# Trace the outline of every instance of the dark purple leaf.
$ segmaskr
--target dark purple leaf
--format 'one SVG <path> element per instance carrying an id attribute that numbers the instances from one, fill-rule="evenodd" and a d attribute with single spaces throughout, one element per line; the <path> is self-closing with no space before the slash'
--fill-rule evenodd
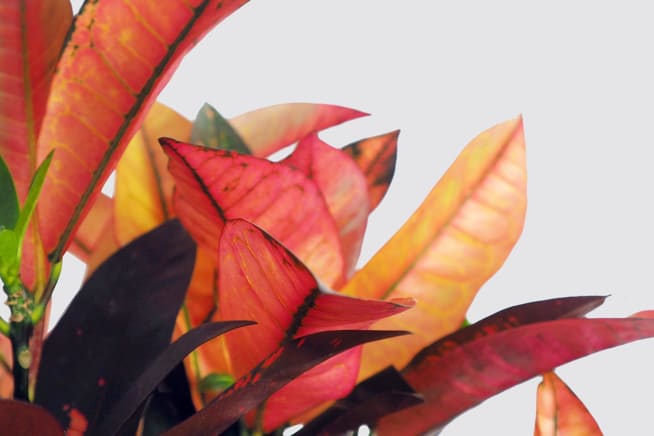
<path id="1" fill-rule="evenodd" d="M 406 332 L 387 331 L 342 330 L 321 332 L 295 339 L 289 342 L 267 358 L 248 374 L 236 381 L 234 385 L 219 395 L 203 409 L 189 419 L 164 434 L 167 436 L 186 436 L 190 435 L 219 434 L 246 413 L 282 387 L 319 363 L 348 349 L 364 343 L 407 334 Z"/>
<path id="2" fill-rule="evenodd" d="M 35 401 L 53 413 L 65 428 L 70 421 L 69 411 L 74 410 L 88 421 L 89 431 L 93 431 L 107 411 L 138 378 L 160 352 L 169 346 L 174 324 L 193 270 L 195 254 L 195 245 L 178 221 L 169 221 L 124 247 L 103 263 L 82 287 L 55 328 L 45 341 L 42 360 L 36 386 Z"/>

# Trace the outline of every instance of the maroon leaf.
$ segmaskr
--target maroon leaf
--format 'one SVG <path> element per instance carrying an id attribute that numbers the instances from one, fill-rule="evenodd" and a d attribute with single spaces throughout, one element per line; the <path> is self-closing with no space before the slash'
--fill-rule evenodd
<path id="1" fill-rule="evenodd" d="M 101 417 L 101 424 L 97 430 L 97 434 L 115 434 L 120 427 L 145 401 L 147 397 L 168 374 L 192 351 L 204 342 L 233 329 L 254 324 L 250 321 L 228 321 L 203 325 L 187 333 L 178 339 L 156 357 L 149 366 L 129 387 L 117 403 L 110 407 L 105 416 Z"/>
<path id="2" fill-rule="evenodd" d="M 4 399 L 0 399 L 0 427 L 2 434 L 11 435 L 65 436 L 64 431 L 56 418 L 45 409 L 37 405 L 28 403 Z"/>
<path id="3" fill-rule="evenodd" d="M 248 374 L 238 380 L 233 386 L 216 397 L 209 405 L 187 420 L 165 433 L 166 436 L 181 436 L 207 434 L 219 434 L 250 410 L 258 405 L 276 391 L 306 371 L 323 361 L 353 347 L 364 343 L 406 334 L 406 332 L 390 331 L 369 331 L 345 330 L 343 331 L 330 331 L 312 334 L 289 342 L 264 360 Z"/>
<path id="4" fill-rule="evenodd" d="M 413 388 L 424 396 L 425 403 L 386 417 L 380 421 L 378 431 L 379 435 L 417 434 L 442 426 L 457 415 L 508 388 L 563 364 L 595 352 L 629 342 L 654 336 L 654 319 L 565 319 L 533 323 L 502 331 L 457 345 L 453 340 L 445 347 L 436 348 L 431 354 L 421 353 L 420 359 L 415 359 L 401 372 Z"/>

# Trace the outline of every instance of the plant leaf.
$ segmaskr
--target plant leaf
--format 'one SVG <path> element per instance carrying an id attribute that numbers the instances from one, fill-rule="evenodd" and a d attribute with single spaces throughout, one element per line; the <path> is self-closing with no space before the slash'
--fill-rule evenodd
<path id="1" fill-rule="evenodd" d="M 322 104 L 302 103 L 285 103 L 254 110 L 230 119 L 229 123 L 245 143 L 252 154 L 259 157 L 266 157 L 279 150 L 300 140 L 312 132 L 317 132 L 353 119 L 369 115 L 363 112 L 339 106 Z"/>
<path id="2" fill-rule="evenodd" d="M 338 401 L 322 414 L 303 426 L 301 430 L 293 434 L 300 436 L 339 434 L 345 434 L 349 431 L 356 431 L 360 426 L 376 422 L 384 416 L 415 405 L 422 403 L 422 398 L 415 393 L 394 367 L 388 367 L 382 371 L 358 384 L 348 396 Z"/>
<path id="3" fill-rule="evenodd" d="M 163 380 L 187 355 L 201 344 L 233 329 L 254 324 L 252 321 L 230 321 L 218 323 L 205 324 L 185 334 L 159 353 L 140 376 L 122 391 L 120 399 L 110 406 L 105 414 L 101 419 L 101 424 L 97 430 L 97 434 L 115 434 L 130 417 L 145 401 L 150 394 Z"/>
<path id="4" fill-rule="evenodd" d="M 97 195 L 137 128 L 144 115 L 183 57 L 212 27 L 244 4 L 248 0 L 174 0 L 154 3 L 148 0 L 106 0 L 99 2 L 86 2 L 76 18 L 73 29 L 57 68 L 39 141 L 39 157 L 45 156 L 53 148 L 60 149 L 44 186 L 45 202 L 40 205 L 39 221 L 44 245 L 50 259 L 56 261 L 62 256 L 93 198 Z"/>
<path id="5" fill-rule="evenodd" d="M 4 229 L 14 229 L 18 218 L 20 208 L 14 183 L 10 171 L 0 154 L 0 205 L 3 205 L 0 209 L 0 230 Z"/>
<path id="6" fill-rule="evenodd" d="M 69 0 L 32 0 L 28 1 L 7 0 L 0 2 L 0 85 L 0 154 L 11 171 L 20 201 L 25 199 L 32 176 L 37 166 L 36 153 L 36 145 L 46 107 L 50 85 L 66 34 L 72 21 L 72 10 Z"/>
<path id="7" fill-rule="evenodd" d="M 374 321 L 406 310 L 408 306 L 390 302 L 358 299 L 339 295 L 322 287 L 302 263 L 279 243 L 246 220 L 232 220 L 225 225 L 219 248 L 219 319 L 255 319 L 258 324 L 250 328 L 232 332 L 224 337 L 234 377 L 241 377 L 268 355 L 293 338 L 326 330 L 365 329 Z M 322 402 L 346 395 L 354 385 L 358 371 L 359 350 L 351 350 L 315 368 L 287 386 L 267 401 L 264 414 L 264 430 L 270 431 L 301 412 Z"/>
<path id="8" fill-rule="evenodd" d="M 332 147 L 320 140 L 315 132 L 302 139 L 292 154 L 282 161 L 283 164 L 289 165 L 302 171 L 315 182 L 324 197 L 330 213 L 336 222 L 346 266 L 346 276 L 350 276 L 354 271 L 360 252 L 370 207 L 366 178 L 353 160 L 340 150 Z"/>
<path id="9" fill-rule="evenodd" d="M 508 388 L 555 367 L 595 352 L 633 341 L 654 336 L 654 319 L 563 319 L 533 323 L 498 332 L 463 344 L 450 343 L 446 349 L 441 348 L 433 353 L 423 354 L 401 372 L 411 386 L 425 398 L 425 403 L 389 416 L 380 421 L 378 431 L 380 435 L 404 433 L 416 434 L 440 427 L 459 414 L 488 398 Z"/>
<path id="10" fill-rule="evenodd" d="M 366 342 L 399 336 L 407 332 L 369 331 L 340 331 L 336 330 L 316 333 L 289 341 L 263 360 L 251 371 L 243 376 L 230 388 L 222 393 L 203 409 L 186 421 L 167 432 L 165 436 L 183 436 L 191 434 L 219 434 L 248 411 L 255 407 L 277 390 L 314 366 L 348 349 Z"/>
<path id="11" fill-rule="evenodd" d="M 58 421 L 45 409 L 37 405 L 25 402 L 6 399 L 0 399 L 0 427 L 5 435 L 28 435 L 51 436 L 65 436 L 64 431 Z"/>
<path id="12" fill-rule="evenodd" d="M 53 156 L 54 150 L 48 154 L 38 167 L 30 184 L 27 195 L 18 217 L 15 228 L 15 231 L 20 244 L 21 243 L 31 219 L 41 192 L 45 178 L 49 169 Z"/>
<path id="13" fill-rule="evenodd" d="M 174 182 L 166 167 L 168 159 L 158 143 L 158 137 L 170 136 L 184 140 L 189 139 L 191 134 L 191 123 L 176 112 L 160 103 L 155 103 L 149 112 L 140 128 L 132 139 L 116 168 L 115 205 L 114 209 L 116 233 L 119 243 L 123 245 L 173 217 L 172 197 Z"/>
<path id="14" fill-rule="evenodd" d="M 243 154 L 252 154 L 247 146 L 227 120 L 223 118 L 215 108 L 207 103 L 204 103 L 197 115 L 192 129 L 190 142 L 204 145 L 210 148 L 234 151 Z M 175 135 L 165 135 L 169 137 Z"/>
<path id="15" fill-rule="evenodd" d="M 77 257 L 82 261 L 87 263 L 90 257 L 97 251 L 99 243 L 106 231 L 113 231 L 106 226 L 113 220 L 114 198 L 107 196 L 101 192 L 96 198 L 87 215 L 81 223 L 69 248 L 69 252 Z M 106 258 L 112 253 L 107 253 Z"/>
<path id="16" fill-rule="evenodd" d="M 397 153 L 397 143 L 399 135 L 399 130 L 385 134 L 365 139 L 349 144 L 342 150 L 351 156 L 362 170 L 366 176 L 371 204 L 371 211 L 377 207 L 386 193 L 394 175 Z"/>
<path id="17" fill-rule="evenodd" d="M 195 245 L 177 221 L 170 221 L 131 243 L 109 258 L 85 283 L 45 342 L 35 395 L 35 402 L 44 406 L 67 428 L 69 420 L 68 413 L 74 411 L 87 420 L 89 431 L 95 428 L 104 414 L 134 382 L 156 356 L 168 346 L 177 313 L 181 305 L 194 263 Z"/>
<path id="18" fill-rule="evenodd" d="M 389 344 L 381 343 L 364 347 L 361 377 L 369 375 L 390 364 L 403 365 L 421 348 L 436 339 L 458 328 L 464 320 L 467 309 L 480 286 L 500 268 L 521 233 L 526 209 L 526 168 L 522 118 L 516 118 L 485 131 L 468 144 L 418 209 L 404 225 L 362 269 L 358 271 L 341 291 L 345 294 L 369 298 L 414 297 L 419 301 L 414 310 L 377 324 L 374 328 L 391 329 L 409 326 L 414 334 Z"/>
<path id="19" fill-rule="evenodd" d="M 226 219 L 243 218 L 254 222 L 280 241 L 307 264 L 321 279 L 331 286 L 343 281 L 344 263 L 337 228 L 316 185 L 301 172 L 286 165 L 222 150 L 216 150 L 179 142 L 168 138 L 161 138 L 160 142 L 169 158 L 169 169 L 176 182 L 175 201 L 176 214 L 197 242 L 213 254 L 217 253 L 220 235 Z"/>
<path id="20" fill-rule="evenodd" d="M 543 373 L 543 379 L 537 389 L 537 409 L 534 436 L 599 436 L 603 434 L 593 417 L 576 395 L 570 389 L 554 372 Z"/>

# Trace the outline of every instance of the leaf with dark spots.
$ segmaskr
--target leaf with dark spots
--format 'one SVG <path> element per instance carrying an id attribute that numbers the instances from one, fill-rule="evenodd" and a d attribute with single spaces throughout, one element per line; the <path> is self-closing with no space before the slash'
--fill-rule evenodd
<path id="1" fill-rule="evenodd" d="M 326 330 L 338 330 L 367 329 L 375 321 L 406 311 L 413 301 L 385 301 L 360 299 L 343 296 L 322 286 L 307 268 L 286 248 L 259 228 L 244 220 L 233 220 L 226 223 L 218 250 L 220 303 L 216 319 L 254 319 L 259 324 L 246 329 L 239 329 L 224 336 L 224 344 L 212 350 L 215 355 L 227 354 L 230 360 L 228 368 L 210 367 L 212 372 L 225 372 L 229 369 L 236 378 L 243 376 L 267 356 L 291 339 Z M 359 364 L 360 348 L 342 354 L 302 375 L 268 400 L 263 413 L 264 431 L 270 431 L 309 408 L 316 406 L 325 401 L 337 399 L 348 394 L 356 382 Z M 213 363 L 211 357 L 207 355 L 209 366 Z"/>
<path id="2" fill-rule="evenodd" d="M 397 130 L 386 134 L 364 139 L 350 144 L 343 148 L 343 151 L 350 155 L 361 169 L 366 176 L 371 204 L 371 211 L 375 209 L 386 193 L 394 176 L 397 154 L 397 143 L 400 131 Z"/>
<path id="3" fill-rule="evenodd" d="M 175 321 L 191 276 L 195 254 L 195 245 L 178 221 L 169 221 L 122 248 L 100 266 L 83 286 L 45 342 L 35 393 L 35 402 L 44 406 L 67 428 L 70 418 L 65 410 L 75 410 L 87 417 L 89 432 L 96 428 L 107 411 L 138 378 L 156 357 L 169 345 Z"/>
<path id="4" fill-rule="evenodd" d="M 336 224 L 318 187 L 303 172 L 283 164 L 223 150 L 217 150 L 180 142 L 169 138 L 160 138 L 160 142 L 170 159 L 168 168 L 175 180 L 174 206 L 177 215 L 196 241 L 213 255 L 217 252 L 221 232 L 226 220 L 240 218 L 252 221 L 285 245 L 328 285 L 332 286 L 344 280 L 345 268 L 341 245 Z"/>
<path id="5" fill-rule="evenodd" d="M 360 331 L 352 330 L 340 331 L 337 330 L 317 333 L 292 340 L 281 347 L 265 359 L 250 372 L 242 377 L 230 388 L 219 395 L 209 404 L 195 415 L 164 434 L 170 436 L 183 436 L 195 434 L 218 434 L 230 426 L 230 425 L 282 387 L 319 363 L 348 349 L 364 343 L 393 337 L 405 334 L 407 332 L 387 331 Z"/>
<path id="6" fill-rule="evenodd" d="M 195 144 L 201 144 L 210 148 L 234 151 L 243 154 L 252 154 L 245 143 L 227 120 L 223 118 L 215 108 L 206 102 L 199 111 L 193 124 L 190 141 Z"/>
<path id="7" fill-rule="evenodd" d="M 415 355 L 407 367 L 418 364 L 421 360 L 430 356 L 439 355 L 446 352 L 453 347 L 502 331 L 523 325 L 556 319 L 573 318 L 581 317 L 603 304 L 606 298 L 605 296 L 580 296 L 576 297 L 567 297 L 531 302 L 507 308 L 466 327 L 460 329 L 442 338 L 425 348 Z"/>
<path id="8" fill-rule="evenodd" d="M 388 367 L 358 384 L 346 398 L 339 400 L 327 410 L 304 426 L 296 435 L 301 436 L 340 434 L 345 434 L 348 430 L 352 431 L 363 425 L 373 425 L 381 418 L 387 415 L 421 403 L 422 399 L 402 377 L 400 373 L 393 367 Z"/>
<path id="9" fill-rule="evenodd" d="M 654 319 L 596 319 L 574 318 L 532 323 L 501 331 L 450 347 L 428 356 L 423 355 L 420 360 L 406 367 L 401 373 L 412 387 L 424 397 L 425 403 L 399 412 L 381 419 L 377 431 L 379 435 L 418 434 L 441 427 L 454 417 L 494 395 L 506 389 L 563 364 L 598 351 L 642 339 L 654 337 Z"/>
<path id="10" fill-rule="evenodd" d="M 34 404 L 6 399 L 0 399 L 0 428 L 3 434 L 14 435 L 65 436 L 64 431 L 57 419 L 46 410 L 40 406 Z"/>
<path id="11" fill-rule="evenodd" d="M 251 321 L 228 321 L 224 322 L 205 324 L 190 331 L 175 341 L 154 358 L 146 369 L 125 390 L 122 396 L 114 404 L 108 405 L 104 416 L 100 419 L 101 424 L 95 431 L 101 435 L 113 435 L 121 425 L 129 419 L 133 412 L 139 408 L 145 401 L 147 397 L 182 360 L 192 351 L 203 343 L 233 329 L 255 324 Z"/>

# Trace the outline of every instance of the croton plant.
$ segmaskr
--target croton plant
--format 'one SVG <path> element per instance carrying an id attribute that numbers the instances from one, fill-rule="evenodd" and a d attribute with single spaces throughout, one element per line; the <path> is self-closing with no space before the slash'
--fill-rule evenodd
<path id="1" fill-rule="evenodd" d="M 654 322 L 647 311 L 622 320 L 583 317 L 604 301 L 603 295 L 559 298 L 514 306 L 469 325 L 464 316 L 478 289 L 504 262 L 521 233 L 526 209 L 525 144 L 521 117 L 493 126 L 470 142 L 402 228 L 360 270 L 357 263 L 368 217 L 384 196 L 395 170 L 397 130 L 335 147 L 320 140 L 319 131 L 367 114 L 328 104 L 292 103 L 263 108 L 226 120 L 210 104 L 202 107 L 192 122 L 154 100 L 183 57 L 214 26 L 244 4 L 246 0 L 88 0 L 74 20 L 68 0 L 3 0 L 0 6 L 0 272 L 10 316 L 1 320 L 0 427 L 5 434 L 76 435 L 144 434 L 196 435 L 272 433 L 302 422 L 299 434 L 342 434 L 366 425 L 379 435 L 417 434 L 440 430 L 457 415 L 517 383 L 542 374 L 536 402 L 535 435 L 602 433 L 590 414 L 552 370 L 563 363 L 606 348 L 654 335 Z M 67 251 L 87 263 L 87 279 L 56 326 L 47 333 L 48 307 Z M 109 197 L 100 188 L 115 170 L 115 194 Z M 268 160 L 269 155 L 293 145 L 282 160 Z"/>

